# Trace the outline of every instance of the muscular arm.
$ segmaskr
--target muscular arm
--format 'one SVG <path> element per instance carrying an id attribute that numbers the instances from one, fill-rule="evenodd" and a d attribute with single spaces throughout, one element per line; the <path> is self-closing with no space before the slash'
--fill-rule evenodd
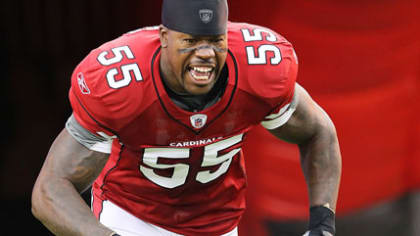
<path id="1" fill-rule="evenodd" d="M 308 187 L 310 204 L 312 206 L 317 206 L 324 205 L 335 211 L 341 173 L 341 156 L 336 131 L 334 125 L 326 113 L 314 102 L 306 91 L 297 83 L 295 92 L 298 93 L 299 100 L 295 111 L 287 123 L 274 130 L 270 130 L 274 135 L 288 142 L 298 144 L 301 156 L 301 164 Z"/>
<path id="2" fill-rule="evenodd" d="M 108 154 L 96 152 L 89 150 L 80 144 L 68 133 L 64 128 L 52 145 L 33 189 L 32 196 L 32 211 L 35 217 L 39 219 L 50 231 L 57 235 L 110 235 L 112 231 L 99 223 L 89 208 L 80 195 L 80 193 L 84 191 L 89 187 L 99 174 L 108 159 Z"/>

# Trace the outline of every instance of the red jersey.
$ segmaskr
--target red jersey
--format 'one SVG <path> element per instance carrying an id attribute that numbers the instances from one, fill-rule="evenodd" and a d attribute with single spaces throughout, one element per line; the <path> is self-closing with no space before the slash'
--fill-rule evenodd
<path id="1" fill-rule="evenodd" d="M 189 112 L 175 105 L 167 93 L 159 74 L 160 44 L 158 27 L 149 27 L 128 33 L 95 49 L 78 65 L 73 74 L 69 96 L 76 120 L 85 128 L 95 134 L 114 136 L 109 160 L 93 186 L 93 211 L 99 218 L 102 200 L 111 201 L 140 219 L 179 234 L 190 235 L 214 235 L 226 233 L 236 227 L 245 208 L 245 197 L 246 178 L 241 146 L 248 130 L 263 121 L 269 129 L 281 125 L 280 118 L 292 100 L 297 70 L 297 61 L 291 44 L 278 34 L 260 26 L 229 22 L 228 27 L 228 53 L 226 62 L 229 74 L 225 92 L 217 103 L 199 112 Z"/>

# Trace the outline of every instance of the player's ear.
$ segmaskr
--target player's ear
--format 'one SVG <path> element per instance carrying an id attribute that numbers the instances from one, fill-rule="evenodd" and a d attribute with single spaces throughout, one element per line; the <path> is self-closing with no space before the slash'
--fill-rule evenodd
<path id="1" fill-rule="evenodd" d="M 168 30 L 165 26 L 161 25 L 159 27 L 159 33 L 161 45 L 162 48 L 166 48 L 168 45 Z"/>

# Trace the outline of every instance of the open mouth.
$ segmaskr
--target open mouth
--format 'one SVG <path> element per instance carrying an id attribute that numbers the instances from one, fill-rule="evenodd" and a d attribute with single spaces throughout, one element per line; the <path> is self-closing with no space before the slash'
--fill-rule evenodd
<path id="1" fill-rule="evenodd" d="M 214 67 L 204 66 L 190 66 L 189 69 L 190 74 L 193 79 L 198 82 L 209 82 L 211 79 L 215 68 Z"/>

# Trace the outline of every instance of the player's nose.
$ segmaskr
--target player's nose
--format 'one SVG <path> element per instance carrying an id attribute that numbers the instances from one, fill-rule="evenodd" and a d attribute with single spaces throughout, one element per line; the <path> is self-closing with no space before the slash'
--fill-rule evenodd
<path id="1" fill-rule="evenodd" d="M 197 56 L 201 58 L 206 59 L 210 58 L 215 57 L 215 53 L 214 49 L 211 45 L 207 44 L 202 44 L 198 46 L 195 51 L 196 55 Z"/>

